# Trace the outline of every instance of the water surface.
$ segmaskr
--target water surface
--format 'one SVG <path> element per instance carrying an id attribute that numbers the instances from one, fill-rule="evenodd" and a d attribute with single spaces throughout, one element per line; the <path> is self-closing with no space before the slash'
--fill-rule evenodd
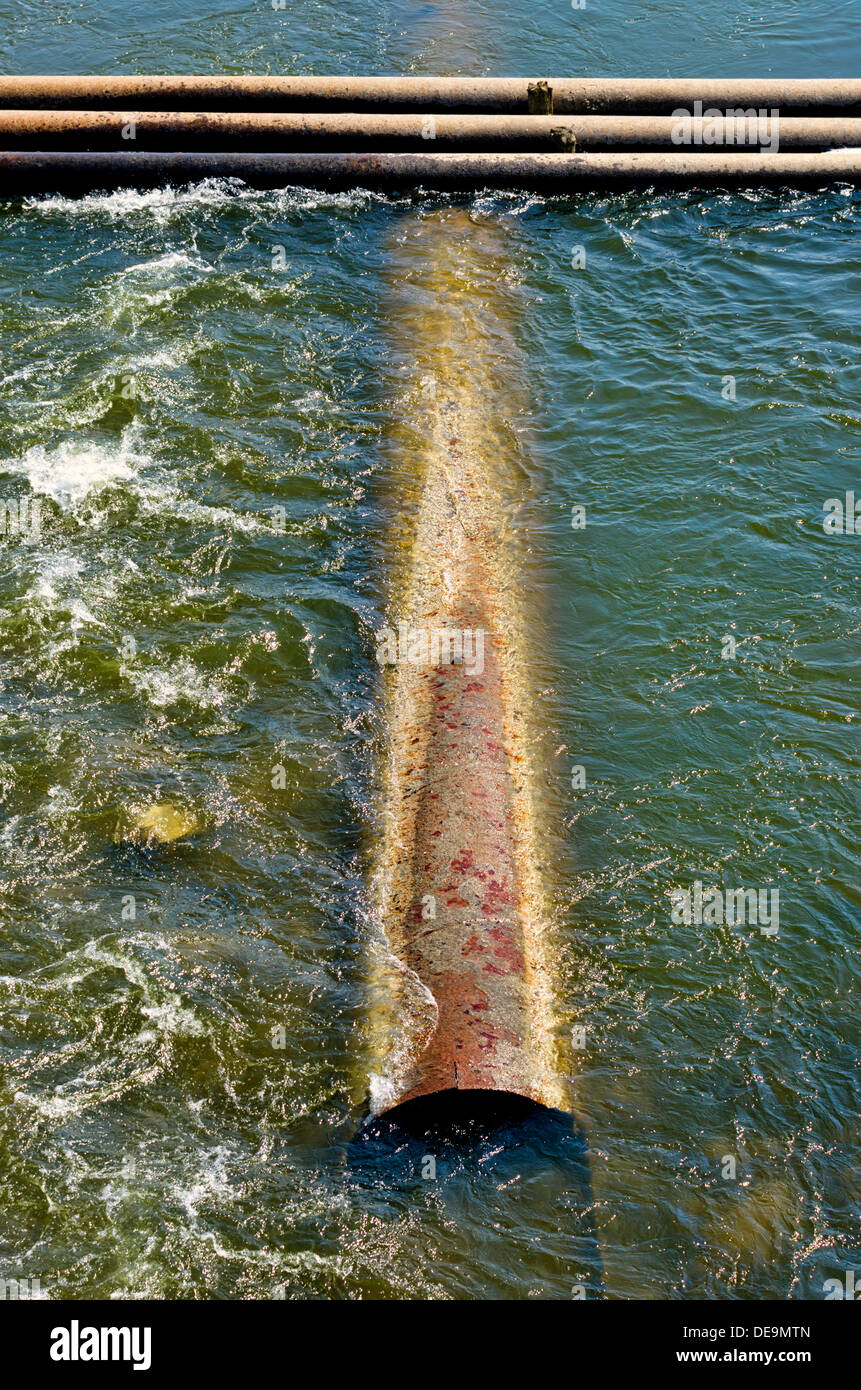
<path id="1" fill-rule="evenodd" d="M 310 1298 L 821 1298 L 824 1279 L 858 1267 L 858 537 L 823 533 L 823 502 L 859 486 L 861 202 L 853 189 L 538 198 L 481 191 L 462 204 L 468 223 L 504 240 L 515 343 L 505 428 L 519 439 L 524 483 L 506 518 L 521 550 L 543 789 L 543 865 L 557 955 L 558 1031 L 571 1052 L 576 1118 L 434 1144 L 436 1178 L 422 1176 L 427 1145 L 362 1139 L 372 1058 L 366 966 L 375 938 L 366 880 L 379 814 L 375 771 L 386 742 L 373 638 L 388 609 L 391 558 L 412 476 L 409 450 L 396 445 L 404 380 L 422 364 L 390 324 L 393 271 L 410 231 L 448 206 L 439 197 L 254 191 L 211 181 L 189 189 L 4 204 L 0 216 L 0 496 L 41 502 L 39 532 L 2 537 L 0 767 L 2 1277 L 38 1279 L 49 1297 Z M 825 76 L 857 67 L 859 44 L 845 5 L 654 6 L 531 7 L 307 4 L 280 15 L 266 5 L 9 5 L 3 0 L 0 57 L 3 71 L 450 71 Z M 780 890 L 780 931 L 671 921 L 670 891 L 695 883 Z M 122 844 L 129 816 L 164 798 L 194 810 L 199 831 L 168 849 Z"/>

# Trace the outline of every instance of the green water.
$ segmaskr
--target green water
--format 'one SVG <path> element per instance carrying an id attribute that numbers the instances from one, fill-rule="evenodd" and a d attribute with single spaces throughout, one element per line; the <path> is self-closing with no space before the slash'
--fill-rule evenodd
<path id="1" fill-rule="evenodd" d="M 47 1297 L 320 1298 L 822 1297 L 823 1280 L 861 1266 L 858 1214 L 858 536 L 824 534 L 824 501 L 856 490 L 861 429 L 861 198 L 845 187 L 804 194 L 592 196 L 565 201 L 481 193 L 467 204 L 471 221 L 499 226 L 510 256 L 512 431 L 521 441 L 525 486 L 510 519 L 521 543 L 538 715 L 543 726 L 544 872 L 554 906 L 560 1035 L 574 1036 L 575 1127 L 538 1126 L 437 1153 L 436 1179 L 421 1176 L 426 1145 L 362 1143 L 371 1058 L 365 966 L 375 938 L 366 889 L 368 851 L 379 825 L 374 771 L 385 741 L 373 633 L 384 620 L 396 500 L 411 480 L 409 451 L 393 448 L 391 422 L 414 361 L 389 322 L 393 266 L 416 220 L 436 218 L 441 199 L 250 191 L 214 182 L 190 190 L 4 204 L 0 216 L 0 498 L 40 503 L 39 525 L 0 537 L 0 911 L 0 1083 L 2 1091 L 0 1278 L 37 1279 Z M 45 25 L 36 6 L 1 4 L 3 70 L 434 70 L 838 74 L 852 65 L 841 6 L 774 7 L 772 20 L 701 5 L 702 44 L 665 9 L 605 6 L 575 17 L 465 5 L 457 23 L 432 6 L 338 7 L 303 5 L 288 21 L 270 11 L 155 4 L 120 30 L 116 6 L 61 5 Z M 671 921 L 670 891 L 695 883 L 779 891 L 780 929 Z M 131 817 L 162 800 L 194 813 L 197 833 L 164 849 L 123 842 Z"/>

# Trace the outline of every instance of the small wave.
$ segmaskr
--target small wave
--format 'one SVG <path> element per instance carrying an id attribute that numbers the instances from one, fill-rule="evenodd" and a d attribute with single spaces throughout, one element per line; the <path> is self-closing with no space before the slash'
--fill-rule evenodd
<path id="1" fill-rule="evenodd" d="M 119 272 L 119 276 L 139 275 L 143 274 L 154 275 L 167 274 L 180 269 L 188 269 L 207 274 L 212 273 L 215 269 L 200 257 L 191 256 L 184 252 L 166 252 L 161 256 L 151 260 L 131 265 Z"/>
<path id="2" fill-rule="evenodd" d="M 36 371 L 36 364 L 31 364 L 14 371 L 8 375 L 0 378 L 0 388 L 17 381 L 26 381 L 30 379 Z"/>
<path id="3" fill-rule="evenodd" d="M 214 267 L 200 257 L 183 251 L 167 251 L 162 255 L 145 261 L 135 262 L 108 278 L 102 289 L 109 320 L 112 324 L 138 306 L 158 307 L 172 303 L 175 297 L 184 294 L 190 286 L 215 273 Z"/>
<path id="4" fill-rule="evenodd" d="M 100 444 L 91 440 L 65 440 L 53 448 L 38 444 L 28 449 L 21 458 L 0 460 L 0 471 L 24 477 L 33 493 L 50 498 L 82 524 L 88 520 L 97 527 L 106 519 L 104 509 L 93 516 L 81 514 L 82 505 L 108 489 L 121 486 L 126 495 L 132 494 L 145 514 L 171 517 L 176 520 L 217 527 L 243 534 L 272 531 L 272 518 L 268 511 L 249 513 L 200 501 L 171 482 L 155 477 L 141 477 L 141 470 L 154 466 L 153 454 L 143 447 L 139 425 L 126 427 L 116 444 Z M 72 556 L 51 555 L 44 593 L 48 597 L 56 579 L 73 578 L 81 567 Z M 197 485 L 193 480 L 189 485 L 189 492 Z M 159 354 L 159 362 L 167 355 Z M 146 365 L 155 365 L 154 359 Z"/>
<path id="5" fill-rule="evenodd" d="M 198 1205 L 203 1200 L 230 1201 L 234 1197 L 227 1168 L 228 1162 L 231 1156 L 225 1145 L 218 1145 L 212 1153 L 203 1156 L 203 1170 L 191 1186 L 184 1186 L 177 1183 L 173 1188 L 174 1195 L 183 1207 L 190 1220 L 196 1221 L 198 1217 Z"/>
<path id="6" fill-rule="evenodd" d="M 122 189 L 109 193 L 97 193 L 81 198 L 68 198 L 59 195 L 26 199 L 23 206 L 42 215 L 125 222 L 136 216 L 146 219 L 147 223 L 163 226 L 188 209 L 219 209 L 232 202 L 270 205 L 278 212 L 328 210 L 357 211 L 374 203 L 397 205 L 408 200 L 394 200 L 374 190 L 359 188 L 342 191 L 332 191 L 288 185 L 278 190 L 261 190 L 250 187 L 238 178 L 207 178 L 191 186 L 179 188 L 170 185 L 151 190 Z"/>
<path id="7" fill-rule="evenodd" d="M 415 971 L 391 951 L 377 913 L 363 908 L 361 914 L 369 934 L 371 1018 L 372 1046 L 378 1069 L 369 1072 L 368 1095 L 371 1115 L 379 1115 L 403 1095 L 405 1081 L 438 1024 L 439 1012 L 435 997 Z"/>
<path id="8" fill-rule="evenodd" d="M 241 533 L 248 533 L 260 531 L 271 532 L 273 528 L 271 517 L 266 514 L 251 514 L 200 502 L 182 495 L 180 491 L 168 484 L 154 483 L 150 486 L 138 488 L 140 504 L 145 512 L 166 515 L 178 520 L 225 528 Z"/>
<path id="9" fill-rule="evenodd" d="M 153 1042 L 165 1035 L 192 1036 L 203 1036 L 206 1030 L 191 1010 L 182 1003 L 178 996 L 172 996 L 158 1003 L 142 1006 L 141 1011 L 151 1022 L 153 1026 L 142 1030 L 137 1037 L 139 1042 Z"/>
<path id="10" fill-rule="evenodd" d="M 174 349 L 163 349 L 156 352 L 144 355 L 138 358 L 129 359 L 123 366 L 123 370 L 127 372 L 148 369 L 153 369 L 161 367 L 176 368 L 184 358 Z"/>
<path id="11" fill-rule="evenodd" d="M 121 222 L 140 214 L 149 222 L 164 226 L 178 212 L 190 207 L 217 207 L 238 194 L 244 186 L 239 180 L 206 179 L 190 188 L 181 190 L 168 186 L 150 190 L 122 189 L 109 193 L 94 194 L 81 198 L 68 198 L 59 195 L 25 200 L 25 207 L 44 215 L 85 218 L 102 217 L 114 222 Z"/>
<path id="12" fill-rule="evenodd" d="M 116 446 L 99 445 L 91 442 L 64 441 L 51 450 L 40 444 L 30 447 L 20 460 L 4 460 L 0 466 L 6 471 L 25 476 L 33 493 L 51 498 L 65 511 L 72 511 L 88 496 L 115 484 L 128 482 L 134 477 L 137 468 L 150 462 L 146 456 L 138 452 L 126 431 Z"/>
<path id="13" fill-rule="evenodd" d="M 183 658 L 171 666 L 140 670 L 135 667 L 124 667 L 123 671 L 138 693 L 156 708 L 163 709 L 179 703 L 188 703 L 202 710 L 221 709 L 227 700 L 227 692 L 214 681 L 210 680 L 187 658 Z"/>

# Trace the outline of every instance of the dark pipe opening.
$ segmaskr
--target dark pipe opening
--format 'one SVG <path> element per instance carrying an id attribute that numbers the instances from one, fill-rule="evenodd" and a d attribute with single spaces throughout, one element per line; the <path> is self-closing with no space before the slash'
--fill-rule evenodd
<path id="1" fill-rule="evenodd" d="M 435 1139 L 451 1143 L 470 1144 L 506 1129 L 560 1129 L 570 1136 L 573 1129 L 572 1117 L 519 1094 L 503 1091 L 454 1088 L 409 1100 L 370 1120 L 357 1137 L 361 1140 Z"/>

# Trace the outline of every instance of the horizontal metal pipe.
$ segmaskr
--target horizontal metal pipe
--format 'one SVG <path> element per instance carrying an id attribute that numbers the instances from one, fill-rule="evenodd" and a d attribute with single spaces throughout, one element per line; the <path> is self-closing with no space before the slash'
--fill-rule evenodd
<path id="1" fill-rule="evenodd" d="M 661 115 L 701 100 L 705 106 L 778 108 L 782 115 L 826 114 L 861 115 L 861 79 L 744 79 L 472 78 L 416 76 L 345 77 L 317 76 L 36 76 L 0 76 L 0 107 L 101 108 L 305 111 L 409 110 L 525 112 L 545 110 L 543 90 L 549 87 L 554 114 L 601 113 Z"/>
<path id="2" fill-rule="evenodd" d="M 150 149 L 196 150 L 324 150 L 392 152 L 407 149 L 430 153 L 443 149 L 529 151 L 570 149 L 589 150 L 681 149 L 675 138 L 680 124 L 672 117 L 618 116 L 534 116 L 373 113 L 266 113 L 32 110 L 0 110 L 0 148 L 15 149 L 135 150 Z M 706 123 L 710 139 L 714 132 L 719 137 L 706 148 L 741 146 L 753 149 L 777 136 L 782 150 L 814 150 L 861 146 L 861 118 L 784 118 L 774 125 L 728 119 Z"/>
<path id="3" fill-rule="evenodd" d="M 557 85 L 554 79 L 548 79 L 554 98 L 554 112 L 567 113 L 667 115 L 678 109 L 693 109 L 694 103 L 700 100 L 705 108 L 776 108 L 781 116 L 826 115 L 861 115 L 861 79 L 619 79 L 599 79 L 563 80 Z"/>
<path id="4" fill-rule="evenodd" d="M 481 188 L 537 188 L 560 193 L 595 187 L 647 185 L 749 187 L 764 185 L 821 185 L 832 181 L 857 182 L 861 179 L 861 148 L 810 153 L 687 153 L 452 154 L 200 153 L 19 151 L 0 153 L 0 188 L 7 194 L 60 191 L 82 193 L 93 189 L 185 183 L 208 177 L 235 177 L 257 187 L 296 185 L 393 190 L 419 187 L 466 190 Z"/>

